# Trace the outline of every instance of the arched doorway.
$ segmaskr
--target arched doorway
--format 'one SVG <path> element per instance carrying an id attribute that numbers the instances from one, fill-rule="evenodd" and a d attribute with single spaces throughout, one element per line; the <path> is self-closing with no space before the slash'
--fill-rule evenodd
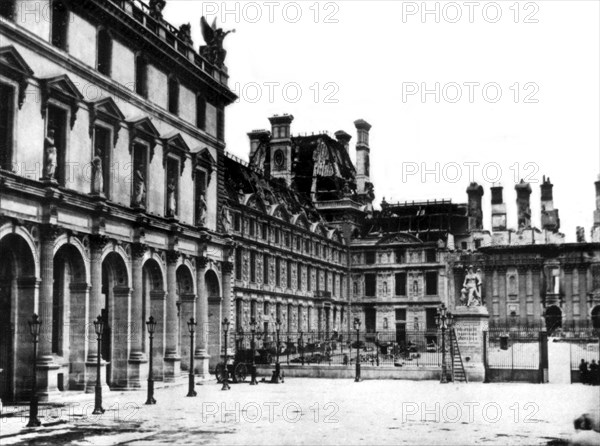
<path id="1" fill-rule="evenodd" d="M 600 305 L 597 305 L 592 309 L 591 314 L 592 323 L 592 327 L 597 330 L 600 330 Z"/>
<path id="2" fill-rule="evenodd" d="M 562 327 L 562 313 L 561 309 L 557 306 L 553 306 L 547 307 L 545 315 L 546 329 L 549 336 L 558 329 Z"/>
<path id="3" fill-rule="evenodd" d="M 149 340 L 146 329 L 145 322 L 152 315 L 157 322 L 153 342 L 153 350 L 151 353 L 153 357 L 153 371 L 154 379 L 158 380 L 162 380 L 164 376 L 164 366 L 163 362 L 164 358 L 165 341 L 166 295 L 164 288 L 164 284 L 163 273 L 158 262 L 154 259 L 149 259 L 144 263 L 143 270 L 143 309 L 142 316 L 144 327 L 142 331 L 144 340 L 143 344 L 144 352 L 149 355 Z"/>
<path id="4" fill-rule="evenodd" d="M 0 328 L 0 369 L 4 369 L 0 375 L 0 398 L 4 401 L 10 401 L 24 397 L 30 392 L 30 368 L 33 354 L 32 341 L 27 323 L 32 317 L 34 311 L 35 291 L 37 284 L 34 255 L 26 241 L 17 234 L 9 234 L 0 240 L 0 251 L 2 258 L 0 265 Z"/>
<path id="5" fill-rule="evenodd" d="M 177 299 L 179 311 L 179 316 L 178 320 L 179 326 L 179 350 L 181 358 L 181 369 L 189 372 L 190 358 L 190 335 L 187 324 L 190 319 L 195 317 L 195 299 L 193 277 L 191 272 L 187 265 L 183 264 L 178 267 L 176 271 L 176 283 Z M 195 329 L 200 328 L 197 325 Z"/>
<path id="6" fill-rule="evenodd" d="M 54 263 L 53 272 L 54 276 L 52 308 L 52 353 L 61 359 L 60 363 L 67 364 L 58 375 L 58 384 L 59 390 L 69 389 L 74 390 L 82 390 L 85 386 L 85 367 L 86 335 L 85 331 L 86 313 L 86 303 L 88 295 L 88 286 L 84 259 L 79 250 L 72 245 L 67 244 L 60 247 L 54 257 Z M 64 379 L 65 373 L 69 379 L 66 383 Z"/>
<path id="7" fill-rule="evenodd" d="M 102 338 L 101 354 L 102 360 L 106 361 L 106 381 L 109 386 L 127 386 L 127 370 L 129 335 L 128 304 L 130 291 L 126 264 L 120 254 L 111 251 L 104 259 L 102 265 L 102 304 L 101 315 L 105 324 L 104 334 Z M 90 315 L 90 319 L 96 319 L 95 315 Z"/>
<path id="8" fill-rule="evenodd" d="M 220 337 L 221 329 L 221 295 L 218 277 L 214 271 L 208 270 L 205 275 L 205 284 L 208 303 L 208 321 L 209 325 L 208 332 L 208 353 L 210 357 L 209 362 L 209 367 L 212 371 L 216 365 L 220 361 L 221 349 L 221 341 Z"/>

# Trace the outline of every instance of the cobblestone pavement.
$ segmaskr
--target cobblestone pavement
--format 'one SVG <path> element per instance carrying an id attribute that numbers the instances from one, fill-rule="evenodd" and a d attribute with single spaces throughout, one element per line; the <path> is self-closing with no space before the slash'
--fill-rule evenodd
<path id="1" fill-rule="evenodd" d="M 284 384 L 276 385 L 264 383 L 252 387 L 248 383 L 232 385 L 230 391 L 221 391 L 221 385 L 209 381 L 197 386 L 198 397 L 186 399 L 187 387 L 180 386 L 156 390 L 156 406 L 144 406 L 145 392 L 110 392 L 104 399 L 105 415 L 92 416 L 93 404 L 89 396 L 75 395 L 70 402 L 62 406 L 43 407 L 40 412 L 41 428 L 27 429 L 27 410 L 17 413 L 14 406 L 5 407 L 4 413 L 13 415 L 0 420 L 0 444 L 173 444 L 268 445 L 319 444 L 323 445 L 430 444 L 561 444 L 574 435 L 573 419 L 582 413 L 600 409 L 600 387 L 554 384 L 442 384 L 432 381 L 364 381 L 356 384 L 352 380 L 288 379 Z M 600 442 L 600 433 L 590 441 Z"/>

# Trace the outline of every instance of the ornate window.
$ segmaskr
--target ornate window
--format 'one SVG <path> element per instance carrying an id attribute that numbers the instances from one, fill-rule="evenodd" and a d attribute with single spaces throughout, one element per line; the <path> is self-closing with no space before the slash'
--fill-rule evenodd
<path id="1" fill-rule="evenodd" d="M 433 296 L 438 294 L 438 275 L 437 271 L 431 271 L 425 273 L 426 289 L 426 295 Z"/>
<path id="2" fill-rule="evenodd" d="M 180 177 L 184 170 L 187 156 L 191 151 L 180 134 L 173 134 L 163 138 L 163 166 L 166 172 L 165 195 L 165 215 L 169 217 L 175 217 L 179 214 L 180 182 Z"/>
<path id="3" fill-rule="evenodd" d="M 406 296 L 406 286 L 407 278 L 406 273 L 396 273 L 395 276 L 395 295 L 398 296 Z"/>
<path id="4" fill-rule="evenodd" d="M 130 133 L 130 153 L 132 157 L 132 174 L 133 178 L 132 183 L 132 198 L 131 203 L 132 207 L 140 209 L 146 209 L 147 203 L 147 187 L 149 183 L 149 165 L 154 155 L 154 151 L 159 134 L 149 118 L 142 118 L 137 120 L 128 122 Z"/>
<path id="5" fill-rule="evenodd" d="M 216 162 L 210 153 L 209 149 L 205 148 L 193 154 L 193 164 L 192 175 L 195 186 L 195 220 L 197 225 L 202 227 L 206 226 L 206 221 L 208 205 L 207 189 L 212 177 L 212 173 L 216 166 Z"/>
<path id="6" fill-rule="evenodd" d="M 376 296 L 376 275 L 374 274 L 366 274 L 365 277 L 365 296 L 372 297 Z"/>
<path id="7" fill-rule="evenodd" d="M 263 258 L 263 281 L 264 285 L 269 285 L 269 272 L 270 264 L 269 255 L 264 253 Z"/>

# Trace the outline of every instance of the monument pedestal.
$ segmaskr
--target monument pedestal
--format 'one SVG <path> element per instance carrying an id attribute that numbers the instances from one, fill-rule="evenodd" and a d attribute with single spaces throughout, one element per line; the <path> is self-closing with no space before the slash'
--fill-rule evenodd
<path id="1" fill-rule="evenodd" d="M 482 306 L 473 306 L 471 307 L 461 306 L 455 308 L 453 313 L 454 317 L 454 328 L 462 360 L 467 378 L 469 382 L 483 382 L 485 378 L 484 353 L 484 333 L 488 328 L 489 313 L 486 307 Z"/>

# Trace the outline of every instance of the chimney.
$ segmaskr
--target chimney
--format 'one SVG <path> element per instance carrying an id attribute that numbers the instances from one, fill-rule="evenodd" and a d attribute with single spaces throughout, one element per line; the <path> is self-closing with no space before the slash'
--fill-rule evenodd
<path id="1" fill-rule="evenodd" d="M 264 129 L 254 130 L 247 134 L 249 138 L 250 142 L 250 151 L 249 158 L 252 162 L 252 160 L 258 148 L 262 142 L 267 142 L 271 135 L 269 131 Z"/>
<path id="2" fill-rule="evenodd" d="M 275 115 L 269 119 L 272 127 L 270 149 L 270 170 L 272 178 L 283 178 L 289 187 L 292 182 L 292 171 L 293 159 L 291 133 L 291 124 L 294 119 L 293 115 L 285 114 L 281 116 Z"/>
<path id="3" fill-rule="evenodd" d="M 334 133 L 337 140 L 345 149 L 348 154 L 349 152 L 350 141 L 352 137 L 352 136 L 342 130 L 340 130 Z"/>
<path id="4" fill-rule="evenodd" d="M 370 183 L 370 159 L 369 136 L 369 132 L 372 126 L 364 120 L 360 119 L 354 122 L 354 124 L 357 130 L 356 159 L 356 168 L 357 174 L 356 178 L 357 186 L 357 194 L 365 194 L 367 191 L 366 183 Z"/>
<path id="5" fill-rule="evenodd" d="M 507 220 L 506 205 L 503 201 L 503 186 L 492 186 L 491 189 L 491 197 L 492 219 L 492 231 L 505 231 L 507 228 Z"/>
<path id="6" fill-rule="evenodd" d="M 518 214 L 518 229 L 522 229 L 531 227 L 531 220 L 530 197 L 532 191 L 530 185 L 522 180 L 515 187 L 517 194 L 517 201 L 516 199 Z"/>
<path id="7" fill-rule="evenodd" d="M 557 232 L 560 227 L 560 220 L 558 214 L 558 210 L 554 209 L 553 200 L 553 185 L 550 180 L 551 179 L 544 176 L 542 184 L 540 185 L 541 193 L 541 228 L 553 232 Z"/>
<path id="8" fill-rule="evenodd" d="M 470 230 L 479 230 L 483 229 L 482 200 L 484 193 L 483 187 L 474 182 L 471 182 L 466 191 L 468 196 L 468 221 Z"/>

